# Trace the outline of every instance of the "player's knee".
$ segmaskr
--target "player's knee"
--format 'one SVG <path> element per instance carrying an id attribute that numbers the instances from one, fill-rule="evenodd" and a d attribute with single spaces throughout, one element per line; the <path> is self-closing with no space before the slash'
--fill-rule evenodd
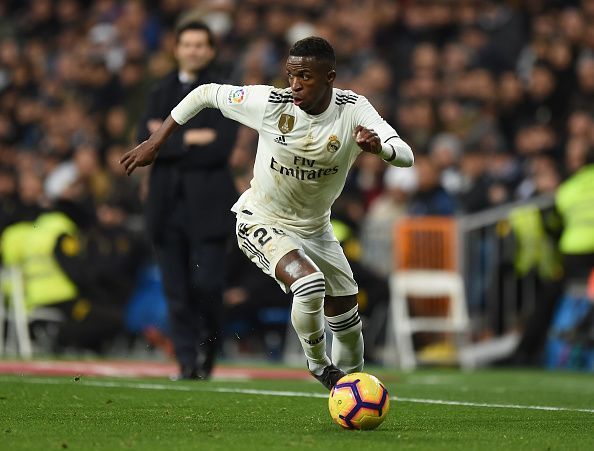
<path id="1" fill-rule="evenodd" d="M 282 257 L 277 264 L 275 270 L 275 274 L 276 278 L 282 281 L 287 285 L 292 286 L 297 283 L 301 279 L 320 271 L 313 261 L 300 249 L 296 249 L 291 251 Z"/>

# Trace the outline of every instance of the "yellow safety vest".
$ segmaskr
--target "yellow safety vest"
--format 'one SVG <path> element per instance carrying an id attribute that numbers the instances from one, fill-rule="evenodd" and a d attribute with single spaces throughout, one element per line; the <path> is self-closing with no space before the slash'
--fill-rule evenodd
<path id="1" fill-rule="evenodd" d="M 515 267 L 516 271 L 520 276 L 524 276 L 533 268 L 537 270 L 540 277 L 544 279 L 553 280 L 559 279 L 562 275 L 562 268 L 559 256 L 551 239 L 546 233 L 540 211 L 536 206 L 530 204 L 515 208 L 510 212 L 509 219 L 516 240 L 515 255 Z"/>
<path id="2" fill-rule="evenodd" d="M 9 266 L 21 265 L 23 260 L 23 243 L 25 243 L 30 232 L 33 227 L 33 222 L 21 222 L 15 223 L 5 228 L 0 238 L 0 249 L 1 249 L 3 265 L 8 267 Z"/>
<path id="3" fill-rule="evenodd" d="M 23 221 L 6 227 L 0 237 L 0 248 L 2 256 L 2 263 L 5 269 L 12 267 L 22 267 L 23 257 L 23 243 L 25 243 L 33 226 L 33 222 Z M 12 295 L 13 289 L 12 284 L 9 277 L 3 277 L 2 282 L 2 292 L 9 297 Z"/>
<path id="4" fill-rule="evenodd" d="M 561 252 L 567 254 L 585 254 L 594 253 L 594 163 L 584 167 L 563 183 L 559 188 L 556 197 L 556 206 L 564 221 L 564 228 L 561 236 L 560 247 Z"/>
<path id="5" fill-rule="evenodd" d="M 60 212 L 51 212 L 40 215 L 34 223 L 18 223 L 8 227 L 3 233 L 1 241 L 4 265 L 17 265 L 22 268 L 27 309 L 32 309 L 38 306 L 52 304 L 76 298 L 78 294 L 77 288 L 60 267 L 54 256 L 54 250 L 58 237 L 65 233 L 67 234 L 76 235 L 77 227 L 67 216 Z"/>

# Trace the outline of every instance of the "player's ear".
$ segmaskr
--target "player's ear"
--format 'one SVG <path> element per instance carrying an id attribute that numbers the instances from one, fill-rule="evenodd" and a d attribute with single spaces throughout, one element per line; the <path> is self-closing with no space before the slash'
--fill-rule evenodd
<path id="1" fill-rule="evenodd" d="M 328 84 L 332 84 L 335 80 L 336 76 L 336 71 L 333 69 L 331 69 L 327 74 L 327 80 Z"/>

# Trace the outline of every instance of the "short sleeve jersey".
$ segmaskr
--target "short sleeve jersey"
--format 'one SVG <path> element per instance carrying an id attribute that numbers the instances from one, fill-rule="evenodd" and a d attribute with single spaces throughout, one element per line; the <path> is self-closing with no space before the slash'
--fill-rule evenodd
<path id="1" fill-rule="evenodd" d="M 318 115 L 307 114 L 293 103 L 290 88 L 279 89 L 268 86 L 241 86 L 219 85 L 216 95 L 216 105 L 223 115 L 258 131 L 259 139 L 251 186 L 240 198 L 232 208 L 233 212 L 248 210 L 266 222 L 280 224 L 301 235 L 313 235 L 324 231 L 329 227 L 330 208 L 343 189 L 349 169 L 361 151 L 353 137 L 353 131 L 358 124 L 373 130 L 386 142 L 398 136 L 392 127 L 383 119 L 364 97 L 351 92 L 334 88 L 330 105 L 324 112 Z"/>

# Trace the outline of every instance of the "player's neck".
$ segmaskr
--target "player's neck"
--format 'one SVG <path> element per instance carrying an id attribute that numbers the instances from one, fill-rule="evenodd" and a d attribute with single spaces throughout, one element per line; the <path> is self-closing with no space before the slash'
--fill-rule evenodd
<path id="1" fill-rule="evenodd" d="M 325 112 L 329 107 L 331 103 L 333 94 L 333 90 L 331 87 L 328 91 L 316 106 L 310 110 L 305 112 L 310 115 L 319 115 Z"/>

